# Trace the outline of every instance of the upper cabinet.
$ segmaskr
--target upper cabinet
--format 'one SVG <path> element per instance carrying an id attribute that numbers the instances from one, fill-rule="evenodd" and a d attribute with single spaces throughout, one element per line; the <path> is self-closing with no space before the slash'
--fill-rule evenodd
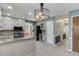
<path id="1" fill-rule="evenodd" d="M 3 30 L 13 30 L 13 19 L 8 17 L 3 17 Z"/>
<path id="2" fill-rule="evenodd" d="M 25 25 L 25 21 L 22 19 L 14 19 L 13 22 L 13 26 L 18 26 L 23 27 L 24 30 Z"/>
<path id="3" fill-rule="evenodd" d="M 13 20 L 14 26 L 24 26 L 24 20 L 20 19 L 15 19 Z"/>
<path id="4" fill-rule="evenodd" d="M 25 28 L 24 29 L 26 34 L 25 37 L 30 37 L 34 36 L 34 32 L 33 29 L 34 31 L 33 24 L 31 23 L 25 23 Z"/>
<path id="5" fill-rule="evenodd" d="M 2 18 L 1 7 L 0 10 L 0 30 L 2 30 Z"/>
<path id="6" fill-rule="evenodd" d="M 3 17 L 3 30 L 13 30 L 14 26 L 20 26 L 24 28 L 24 23 L 25 25 L 24 20 L 20 19 L 17 19 L 8 17 Z"/>

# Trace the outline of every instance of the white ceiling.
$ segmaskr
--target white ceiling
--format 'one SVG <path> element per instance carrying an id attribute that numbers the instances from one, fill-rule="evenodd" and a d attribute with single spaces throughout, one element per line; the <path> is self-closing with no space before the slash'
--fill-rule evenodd
<path id="1" fill-rule="evenodd" d="M 68 11 L 76 10 L 74 9 L 79 9 L 79 3 L 48 3 L 50 4 L 45 4 L 45 7 L 49 9 L 50 11 L 50 15 L 53 16 L 66 15 L 70 12 Z"/>
<path id="2" fill-rule="evenodd" d="M 26 19 L 33 20 L 34 12 L 34 10 L 40 7 L 40 4 L 38 3 L 2 3 L 4 4 L 0 4 L 0 5 L 2 8 L 3 14 L 11 13 L 10 14 L 10 16 L 19 17 L 20 18 L 24 17 Z M 52 16 L 66 15 L 67 15 L 69 11 L 77 9 L 79 9 L 79 3 L 45 3 L 44 6 L 45 7 L 49 9 L 50 11 L 49 15 Z M 12 6 L 13 9 L 9 10 L 11 9 L 8 9 L 8 6 Z M 28 15 L 29 11 L 31 14 L 32 15 Z"/>

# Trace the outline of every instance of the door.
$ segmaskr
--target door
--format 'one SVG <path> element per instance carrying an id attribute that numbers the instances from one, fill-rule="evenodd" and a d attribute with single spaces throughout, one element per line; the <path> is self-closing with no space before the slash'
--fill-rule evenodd
<path id="1" fill-rule="evenodd" d="M 36 40 L 39 41 L 39 35 L 43 33 L 42 32 L 40 26 L 36 26 Z"/>
<path id="2" fill-rule="evenodd" d="M 79 52 L 79 16 L 75 17 L 73 17 L 73 51 L 78 52 Z"/>

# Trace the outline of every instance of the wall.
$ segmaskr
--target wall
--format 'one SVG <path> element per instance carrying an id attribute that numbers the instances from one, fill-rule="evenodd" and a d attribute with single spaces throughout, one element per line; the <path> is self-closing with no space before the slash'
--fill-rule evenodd
<path id="1" fill-rule="evenodd" d="M 55 38 L 55 37 L 60 35 L 61 37 L 61 43 L 63 41 L 63 37 L 62 37 L 64 33 L 65 35 L 65 30 L 64 32 L 65 26 L 65 19 L 62 15 L 63 18 L 60 17 L 62 16 L 57 17 L 57 15 L 53 21 L 54 25 L 53 28 L 54 26 L 53 30 L 54 34 L 54 38 Z M 56 40 L 54 40 L 54 41 L 55 41 Z"/>
<path id="2" fill-rule="evenodd" d="M 64 30 L 65 24 L 65 18 L 63 18 L 55 17 L 54 24 L 55 29 L 54 27 L 54 33 L 56 36 L 62 34 L 66 33 L 65 32 Z"/>
<path id="3" fill-rule="evenodd" d="M 73 23 L 72 17 L 75 16 L 79 16 L 79 9 L 71 11 L 70 11 L 68 16 L 69 20 L 69 23 L 68 28 L 69 28 L 67 32 L 67 43 L 68 51 L 72 51 L 73 47 L 73 40 L 72 36 L 73 30 L 72 32 L 73 26 L 72 27 Z"/>

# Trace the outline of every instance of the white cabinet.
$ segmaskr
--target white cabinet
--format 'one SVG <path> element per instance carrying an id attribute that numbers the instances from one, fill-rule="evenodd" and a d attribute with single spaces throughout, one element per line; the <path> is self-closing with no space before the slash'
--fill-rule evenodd
<path id="1" fill-rule="evenodd" d="M 0 14 L 0 30 L 2 30 L 2 16 Z"/>
<path id="2" fill-rule="evenodd" d="M 20 19 L 15 19 L 13 20 L 14 26 L 24 26 L 24 20 Z"/>
<path id="3" fill-rule="evenodd" d="M 30 40 L 32 39 L 28 40 L 20 41 L 10 43 L 0 44 L 0 56 L 25 56 L 35 51 L 36 48 L 35 43 L 35 39 Z"/>
<path id="4" fill-rule="evenodd" d="M 2 30 L 2 19 L 1 8 L 0 9 L 0 30 Z"/>
<path id="5" fill-rule="evenodd" d="M 3 30 L 13 30 L 13 19 L 8 17 L 3 17 Z"/>
<path id="6" fill-rule="evenodd" d="M 12 44 L 12 55 L 17 56 L 18 55 L 19 56 L 26 55 L 34 51 L 35 49 L 35 40 L 31 40 L 25 41 L 27 40 L 23 41 L 15 42 Z"/>
<path id="7" fill-rule="evenodd" d="M 25 28 L 24 28 L 26 35 L 25 34 L 26 39 L 28 37 L 33 37 L 34 35 L 33 29 L 34 31 L 33 26 L 33 24 L 31 23 L 25 23 Z"/>
<path id="8" fill-rule="evenodd" d="M 25 55 L 26 53 L 26 51 L 27 47 L 26 42 L 14 42 L 14 44 L 12 44 L 12 49 L 13 53 L 12 51 L 13 54 L 11 54 L 16 56 L 17 55 Z"/>
<path id="9" fill-rule="evenodd" d="M 55 44 L 54 43 L 53 35 L 54 37 L 53 32 L 53 21 L 48 21 L 46 22 L 46 26 L 47 38 L 47 42 L 51 44 Z"/>
<path id="10" fill-rule="evenodd" d="M 2 44 L 4 45 L 0 45 L 0 56 L 8 56 L 12 55 L 11 52 L 12 48 L 11 50 L 11 45 L 9 44 Z"/>
<path id="11" fill-rule="evenodd" d="M 24 26 L 25 24 L 25 20 L 20 19 L 19 21 L 20 21 L 21 26 Z"/>
<path id="12" fill-rule="evenodd" d="M 25 20 L 21 19 L 19 21 L 20 26 L 24 27 L 23 28 L 24 31 L 25 25 Z"/>
<path id="13" fill-rule="evenodd" d="M 13 26 L 17 26 L 18 24 L 17 25 L 18 21 L 19 20 L 15 19 L 13 21 Z"/>
<path id="14" fill-rule="evenodd" d="M 19 26 L 23 27 L 24 30 L 25 26 L 25 21 L 22 19 L 13 19 L 13 26 L 18 26 L 19 28 Z"/>
<path id="15" fill-rule="evenodd" d="M 3 18 L 0 14 L 0 30 L 3 30 L 1 29 L 6 30 L 13 30 L 14 26 L 22 26 L 24 30 L 25 22 L 25 21 L 21 19 L 18 19 L 7 17 L 4 16 Z"/>
<path id="16" fill-rule="evenodd" d="M 21 19 L 16 19 L 7 17 L 3 17 L 3 30 L 13 30 L 14 26 L 22 26 L 24 29 L 25 21 Z"/>

